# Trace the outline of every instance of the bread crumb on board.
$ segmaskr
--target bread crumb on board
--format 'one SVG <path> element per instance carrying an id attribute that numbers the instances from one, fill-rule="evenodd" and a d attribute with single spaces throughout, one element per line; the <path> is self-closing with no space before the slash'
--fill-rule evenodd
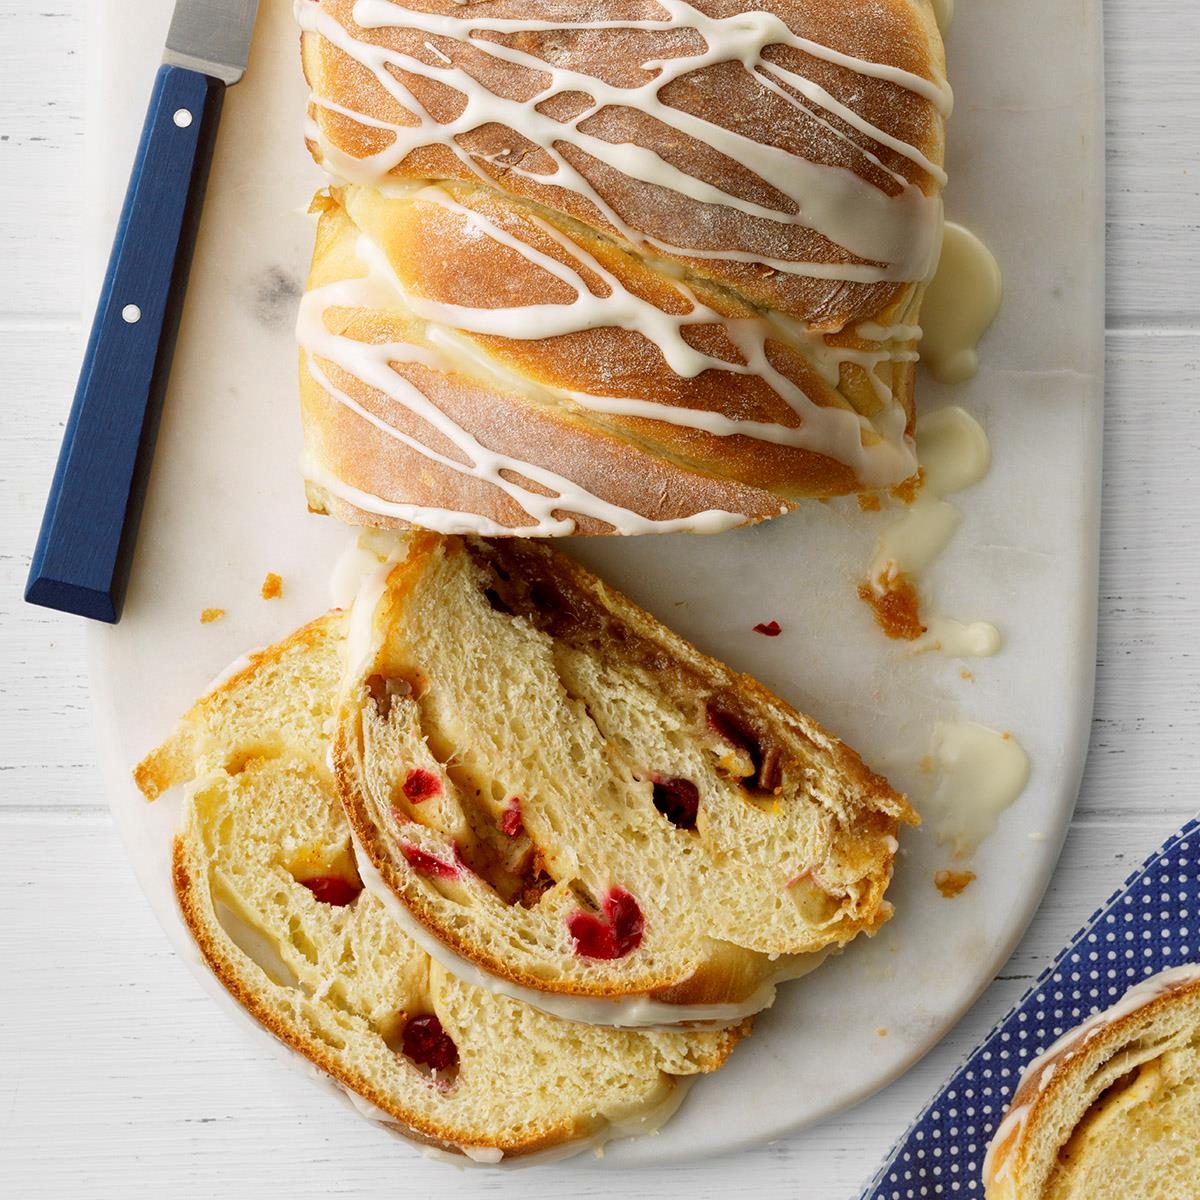
<path id="1" fill-rule="evenodd" d="M 913 504 L 924 486 L 925 476 L 924 468 L 919 468 L 916 474 L 899 484 L 889 488 L 890 496 L 903 503 L 909 505 Z"/>
<path id="2" fill-rule="evenodd" d="M 920 620 L 920 600 L 915 586 L 908 573 L 901 572 L 883 582 L 882 588 L 878 588 L 868 582 L 860 583 L 857 589 L 859 598 L 871 607 L 876 623 L 888 637 L 894 640 L 915 640 L 927 632 L 927 626 Z"/>
<path id="3" fill-rule="evenodd" d="M 283 589 L 282 578 L 277 574 L 272 572 L 267 574 L 261 587 L 261 597 L 265 600 L 272 600 L 281 597 Z"/>
<path id="4" fill-rule="evenodd" d="M 961 894 L 977 877 L 973 871 L 961 871 L 939 870 L 934 877 L 934 883 L 944 898 L 954 898 Z"/>
<path id="5" fill-rule="evenodd" d="M 200 622 L 203 624 L 209 624 L 219 620 L 227 614 L 225 609 L 217 607 L 203 609 L 200 615 Z"/>

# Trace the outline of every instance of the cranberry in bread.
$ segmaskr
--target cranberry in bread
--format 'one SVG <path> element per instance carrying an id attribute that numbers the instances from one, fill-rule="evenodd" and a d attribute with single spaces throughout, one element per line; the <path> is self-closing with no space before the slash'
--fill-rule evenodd
<path id="1" fill-rule="evenodd" d="M 175 787 L 187 787 L 183 823 L 174 844 L 174 882 L 181 913 L 209 967 L 234 999 L 280 1041 L 303 1056 L 352 1098 L 366 1115 L 420 1142 L 487 1162 L 542 1152 L 571 1153 L 615 1136 L 652 1131 L 679 1106 L 688 1078 L 719 1067 L 745 1029 L 701 1032 L 634 1032 L 569 1023 L 458 979 L 429 957 L 389 916 L 385 905 L 363 887 L 347 823 L 335 795 L 327 761 L 329 732 L 339 693 L 344 616 L 336 611 L 259 654 L 192 708 L 169 739 L 137 767 L 136 780 L 149 799 Z"/>
<path id="2" fill-rule="evenodd" d="M 704 655 L 572 560 L 541 543 L 414 534 L 403 541 L 402 558 L 365 587 L 355 605 L 334 753 L 337 787 L 357 842 L 365 882 L 433 956 L 457 973 L 572 1019 L 618 1025 L 736 1020 L 771 1003 L 777 981 L 810 971 L 826 953 L 883 924 L 899 824 L 915 819 L 905 800 L 843 743 L 754 682 Z"/>

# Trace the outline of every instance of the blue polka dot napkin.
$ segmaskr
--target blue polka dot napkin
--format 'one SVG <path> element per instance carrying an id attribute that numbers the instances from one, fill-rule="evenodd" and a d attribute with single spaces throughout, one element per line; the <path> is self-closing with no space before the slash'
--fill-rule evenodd
<path id="1" fill-rule="evenodd" d="M 983 1199 L 982 1162 L 991 1138 L 1027 1063 L 1067 1031 L 1094 1013 L 1113 1005 L 1131 986 L 1160 971 L 1200 960 L 1200 821 L 1190 822 L 1137 870 L 1091 919 L 1010 1013 L 1005 1016 L 915 1121 L 864 1193 L 861 1200 L 916 1200 L 923 1197 L 956 1196 Z"/>

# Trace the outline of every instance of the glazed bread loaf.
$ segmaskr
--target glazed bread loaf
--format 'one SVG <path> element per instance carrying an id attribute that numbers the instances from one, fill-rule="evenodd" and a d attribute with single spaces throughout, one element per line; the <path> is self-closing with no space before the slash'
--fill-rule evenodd
<path id="1" fill-rule="evenodd" d="M 1118 1003 L 1067 1034 L 1028 1067 L 987 1155 L 984 1174 L 987 1200 L 1192 1200 L 1200 1193 L 1200 965 L 1166 971 L 1131 989 Z"/>
<path id="2" fill-rule="evenodd" d="M 181 912 L 207 963 L 236 1000 L 282 1042 L 304 1055 L 352 1096 L 369 1115 L 421 1141 L 487 1161 L 559 1147 L 578 1149 L 611 1135 L 650 1130 L 669 1116 L 682 1097 L 682 1078 L 718 1068 L 742 1032 L 638 1033 L 570 1024 L 456 979 L 425 954 L 361 885 L 349 833 L 327 768 L 328 738 L 340 682 L 343 617 L 335 612 L 254 658 L 193 708 L 169 740 L 137 768 L 138 783 L 151 799 L 169 788 L 190 783 L 184 821 L 174 848 L 174 878 Z"/>
<path id="3" fill-rule="evenodd" d="M 366 885 L 377 889 L 403 924 L 450 968 L 561 1015 L 607 1024 L 650 1025 L 687 1021 L 732 1021 L 771 1002 L 776 981 L 812 970 L 823 954 L 884 923 L 898 823 L 913 819 L 907 804 L 849 748 L 749 679 L 704 656 L 574 562 L 543 544 L 514 539 L 458 539 L 420 533 L 405 540 L 407 556 L 365 587 L 355 605 L 334 755 L 337 786 L 360 849 Z"/>
<path id="4" fill-rule="evenodd" d="M 944 118 L 950 106 L 941 42 L 928 0 L 703 0 L 606 0 L 586 6 L 491 0 L 465 5 L 446 0 L 299 0 L 304 67 L 311 86 L 309 144 L 334 180 L 300 323 L 310 505 L 360 523 L 520 535 L 725 528 L 785 512 L 797 498 L 896 484 L 913 474 L 913 385 L 921 294 L 940 246 Z"/>

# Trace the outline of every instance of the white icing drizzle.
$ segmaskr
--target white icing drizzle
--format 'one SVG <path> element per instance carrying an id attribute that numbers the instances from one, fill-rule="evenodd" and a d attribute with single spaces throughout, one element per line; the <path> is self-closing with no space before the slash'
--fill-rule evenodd
<path id="1" fill-rule="evenodd" d="M 1028 780 L 1030 769 L 1029 757 L 1011 734 L 999 732 L 974 722 L 938 722 L 934 727 L 930 744 L 930 755 L 936 764 L 939 776 L 938 782 L 924 809 L 926 815 L 931 818 L 935 835 L 940 843 L 950 846 L 956 857 L 965 857 L 973 853 L 981 841 L 993 832 L 999 816 L 1019 797 Z"/>
<path id="2" fill-rule="evenodd" d="M 991 623 L 980 621 L 964 623 L 934 613 L 923 616 L 922 620 L 927 632 L 912 642 L 910 648 L 914 654 L 937 651 L 951 657 L 966 658 L 984 658 L 993 656 L 1001 649 L 1002 640 L 998 631 Z"/>
<path id="3" fill-rule="evenodd" d="M 490 187 L 495 181 L 458 139 L 487 124 L 502 124 L 536 147 L 554 164 L 554 174 L 542 177 L 585 198 L 624 239 L 640 247 L 647 239 L 621 217 L 564 155 L 560 147 L 571 146 L 629 178 L 753 217 L 814 230 L 871 266 L 857 266 L 849 276 L 840 265 L 784 262 L 780 270 L 832 279 L 923 280 L 936 257 L 941 219 L 941 202 L 897 172 L 886 171 L 898 187 L 892 196 L 847 168 L 818 164 L 664 103 L 659 92 L 672 81 L 720 63 L 740 61 L 760 86 L 821 123 L 878 168 L 880 158 L 819 116 L 822 111 L 909 160 L 941 184 L 945 174 L 920 151 L 875 126 L 812 81 L 763 57 L 768 46 L 785 46 L 868 77 L 886 80 L 926 100 L 946 116 L 953 99 L 945 80 L 930 80 L 893 66 L 857 58 L 795 35 L 779 17 L 761 10 L 710 18 L 683 0 L 658 0 L 666 19 L 635 21 L 502 20 L 480 16 L 463 4 L 462 15 L 432 14 L 380 0 L 357 0 L 352 19 L 364 30 L 402 28 L 468 45 L 475 51 L 549 78 L 545 88 L 526 100 L 496 95 L 440 51 L 434 63 L 358 38 L 324 11 L 317 0 L 296 0 L 296 15 L 303 30 L 321 35 L 371 73 L 411 120 L 407 125 L 368 119 L 363 123 L 394 134 L 388 147 L 359 160 L 321 142 L 326 165 L 340 178 L 386 190 L 388 173 L 416 148 L 442 145 Z M 639 86 L 617 86 L 488 38 L 488 34 L 514 34 L 561 30 L 695 31 L 704 47 L 701 52 L 642 63 L 649 77 Z M 652 150 L 627 141 L 610 142 L 585 132 L 580 126 L 605 107 L 633 109 L 743 165 L 778 192 L 793 199 L 799 211 L 791 214 L 731 194 L 674 166 Z M 400 73 L 435 81 L 462 96 L 462 108 L 452 120 L 437 123 L 403 81 Z M 543 110 L 554 96 L 582 92 L 593 101 L 569 122 L 558 121 Z M 668 253 L 727 259 L 727 251 L 657 244 Z M 515 163 L 507 169 L 529 176 Z"/>
<path id="4" fill-rule="evenodd" d="M 389 501 L 351 486 L 309 458 L 305 463 L 305 476 L 326 490 L 361 509 L 448 534 L 474 533 L 483 535 L 562 536 L 574 532 L 575 521 L 561 512 L 584 514 L 606 522 L 623 534 L 684 531 L 719 532 L 745 522 L 742 514 L 713 510 L 670 521 L 655 521 L 604 500 L 562 476 L 524 460 L 493 452 L 439 409 L 420 389 L 393 370 L 391 363 L 417 363 L 436 367 L 440 360 L 425 349 L 406 344 L 360 342 L 328 331 L 323 318 L 326 307 L 354 307 L 370 302 L 362 280 L 347 280 L 308 293 L 301 302 L 298 333 L 309 371 L 329 396 L 375 427 L 448 469 L 488 481 L 517 501 L 531 518 L 530 524 L 513 529 L 474 513 Z M 454 458 L 437 451 L 361 406 L 329 379 L 317 359 L 332 362 L 398 404 L 409 409 L 451 441 L 463 457 Z M 549 496 L 515 481 L 513 473 L 547 488 Z"/>
<path id="5" fill-rule="evenodd" d="M 978 371 L 978 344 L 997 316 L 1003 295 L 1002 275 L 998 263 L 986 245 L 971 230 L 948 221 L 944 226 L 942 246 L 936 272 L 924 295 L 922 311 L 924 334 L 921 356 L 926 367 L 937 381 L 947 384 L 964 383 Z"/>
<path id="6" fill-rule="evenodd" d="M 1027 1089 L 1036 1077 L 1037 1082 L 1032 1096 L 1011 1108 L 996 1130 L 985 1157 L 983 1168 L 984 1179 L 999 1182 L 1010 1174 L 1014 1156 L 1009 1150 L 1020 1142 L 1036 1099 L 1048 1087 L 1060 1065 L 1064 1064 L 1086 1047 L 1087 1043 L 1110 1025 L 1132 1014 L 1155 999 L 1176 988 L 1200 982 L 1200 964 L 1189 964 L 1160 972 L 1133 986 L 1113 1005 L 1094 1014 L 1078 1026 L 1065 1033 L 1028 1064 L 1013 1096 Z M 997 1166 L 997 1161 L 1002 1152 L 1005 1158 Z"/>
<path id="7" fill-rule="evenodd" d="M 356 530 L 337 559 L 330 576 L 329 590 L 332 607 L 347 611 L 351 609 L 366 577 L 388 562 L 398 562 L 404 557 L 405 535 L 399 531 L 363 528 Z"/>
<path id="8" fill-rule="evenodd" d="M 316 0 L 295 0 L 297 18 L 304 31 L 321 36 L 367 70 L 406 114 L 404 122 L 386 121 L 314 94 L 312 104 L 393 136 L 387 147 L 358 159 L 328 143 L 311 113 L 306 128 L 335 180 L 368 186 L 393 197 L 440 205 L 574 291 L 572 303 L 478 308 L 432 301 L 402 287 L 384 253 L 364 235 L 357 246 L 369 275 L 309 293 L 301 308 L 299 335 L 311 373 L 333 400 L 442 467 L 484 480 L 506 493 L 530 518 L 513 528 L 473 514 L 366 495 L 313 460 L 306 464 L 309 479 L 333 495 L 372 514 L 450 533 L 559 537 L 576 531 L 575 514 L 607 523 L 619 533 L 723 530 L 745 521 L 745 515 L 716 510 L 658 522 L 602 500 L 574 482 L 530 462 L 494 452 L 449 418 L 389 364 L 418 363 L 442 372 L 467 363 L 476 376 L 523 384 L 479 349 L 469 334 L 542 339 L 605 326 L 640 332 L 681 379 L 714 370 L 763 379 L 800 417 L 797 426 L 746 420 L 639 399 L 541 388 L 551 402 L 601 415 L 646 418 L 720 437 L 742 436 L 819 453 L 850 467 L 865 488 L 886 487 L 912 475 L 916 460 L 904 410 L 889 387 L 890 367 L 915 361 L 916 325 L 863 323 L 854 332 L 871 346 L 836 347 L 819 331 L 777 313 L 729 319 L 697 299 L 674 262 L 654 264 L 684 300 L 682 314 L 665 312 L 628 289 L 567 235 L 529 211 L 524 214 L 567 255 L 567 263 L 530 245 L 478 212 L 465 209 L 443 188 L 390 179 L 390 172 L 418 147 L 443 146 L 487 186 L 496 186 L 479 156 L 460 145 L 463 136 L 486 125 L 504 125 L 547 155 L 554 172 L 540 177 L 583 197 L 638 252 L 761 263 L 778 272 L 852 282 L 919 281 L 927 277 L 940 245 L 941 202 L 882 161 L 870 146 L 902 156 L 940 185 L 946 176 L 922 151 L 873 124 L 812 80 L 764 55 L 769 48 L 783 46 L 917 95 L 947 116 L 953 101 L 947 82 L 846 54 L 795 34 L 777 16 L 760 10 L 711 18 L 683 0 L 661 0 L 663 19 L 571 21 L 480 17 L 469 5 L 452 14 L 427 13 L 383 0 L 356 0 L 351 19 L 362 30 L 402 29 L 421 35 L 430 60 L 374 43 L 342 25 Z M 842 264 L 770 259 L 750 250 L 668 245 L 630 227 L 562 153 L 564 146 L 574 147 L 629 178 L 755 218 L 812 229 L 864 262 Z M 812 162 L 662 102 L 659 92 L 674 80 L 725 62 L 740 62 L 762 88 L 814 120 L 894 181 L 892 196 L 851 170 Z M 645 83 L 619 87 L 493 39 L 504 34 L 596 30 L 684 33 L 704 49 L 644 63 Z M 799 207 L 795 214 L 731 195 L 631 141 L 607 142 L 580 129 L 589 116 L 609 107 L 635 110 L 745 166 Z M 321 315 L 329 306 L 370 307 L 373 296 L 400 303 L 424 321 L 428 346 L 370 345 L 329 333 Z M 832 388 L 847 364 L 863 369 L 882 407 L 870 420 L 847 408 L 818 405 L 769 361 L 769 341 L 794 348 Z M 448 438 L 457 453 L 442 455 L 333 387 L 318 359 L 335 364 Z M 454 44 L 546 79 L 544 88 L 520 101 L 495 94 L 455 62 Z M 437 122 L 403 81 L 417 76 L 457 92 L 462 106 L 453 120 Z M 745 361 L 732 363 L 694 349 L 684 334 L 695 325 L 719 325 Z M 567 123 L 546 115 L 553 97 L 586 94 L 592 103 Z M 589 289 L 584 275 L 601 280 L 602 296 Z"/>
<path id="9" fill-rule="evenodd" d="M 927 569 L 947 547 L 962 521 L 962 512 L 944 497 L 975 485 L 985 476 L 991 465 L 990 447 L 985 431 L 964 409 L 952 406 L 923 417 L 917 431 L 918 458 L 923 470 L 923 486 L 910 506 L 880 534 L 869 578 L 877 596 L 889 591 L 902 575 L 915 576 Z M 986 622 L 963 623 L 933 613 L 921 616 L 927 632 L 908 644 L 914 654 L 936 650 L 955 657 L 989 657 L 1000 650 L 1001 638 L 998 629 Z"/>
<path id="10" fill-rule="evenodd" d="M 550 395 L 594 413 L 646 417 L 723 436 L 741 435 L 776 444 L 813 450 L 850 465 L 866 486 L 883 486 L 911 475 L 916 460 L 911 439 L 905 434 L 906 413 L 876 369 L 883 363 L 914 361 L 916 354 L 902 346 L 910 327 L 868 327 L 877 336 L 873 350 L 835 347 L 803 323 L 779 314 L 730 319 L 700 302 L 683 281 L 667 277 L 690 308 L 681 314 L 668 313 L 634 294 L 592 256 L 552 226 L 535 218 L 535 224 L 574 260 L 570 266 L 536 249 L 479 213 L 463 208 L 441 187 L 408 189 L 411 201 L 436 204 L 460 215 L 484 235 L 510 248 L 573 289 L 573 302 L 490 309 L 436 302 L 405 289 L 380 246 L 360 232 L 356 251 L 368 274 L 311 290 L 302 300 L 296 331 L 310 371 L 329 396 L 381 431 L 446 468 L 486 480 L 521 505 L 531 523 L 513 530 L 475 514 L 384 500 L 352 487 L 313 461 L 305 463 L 308 478 L 361 509 L 443 532 L 557 537 L 575 531 L 570 511 L 606 522 L 623 534 L 680 531 L 718 532 L 744 522 L 744 515 L 717 510 L 671 520 L 652 520 L 595 496 L 573 481 L 526 460 L 495 453 L 439 409 L 417 386 L 394 371 L 391 363 L 416 363 L 443 371 L 466 359 L 476 374 L 506 378 L 462 332 L 519 338 L 554 336 L 604 326 L 638 329 L 655 345 L 675 374 L 689 379 L 710 368 L 764 379 L 801 418 L 798 426 L 727 418 L 719 413 L 556 388 Z M 844 364 L 853 363 L 865 370 L 885 408 L 871 421 L 846 408 L 818 405 L 771 363 L 767 350 L 771 341 L 797 348 L 830 386 L 837 385 Z M 436 349 L 407 344 L 362 342 L 329 331 L 323 316 L 329 308 L 393 307 L 399 304 L 429 323 L 425 334 Z M 331 362 L 423 420 L 452 442 L 459 455 L 444 455 L 367 410 L 332 382 L 318 360 Z M 739 365 L 694 349 L 683 336 L 686 327 L 698 324 L 719 324 L 746 361 Z M 607 292 L 596 296 L 584 281 L 583 270 L 599 278 Z M 514 473 L 553 493 L 547 496 L 515 480 Z"/>

